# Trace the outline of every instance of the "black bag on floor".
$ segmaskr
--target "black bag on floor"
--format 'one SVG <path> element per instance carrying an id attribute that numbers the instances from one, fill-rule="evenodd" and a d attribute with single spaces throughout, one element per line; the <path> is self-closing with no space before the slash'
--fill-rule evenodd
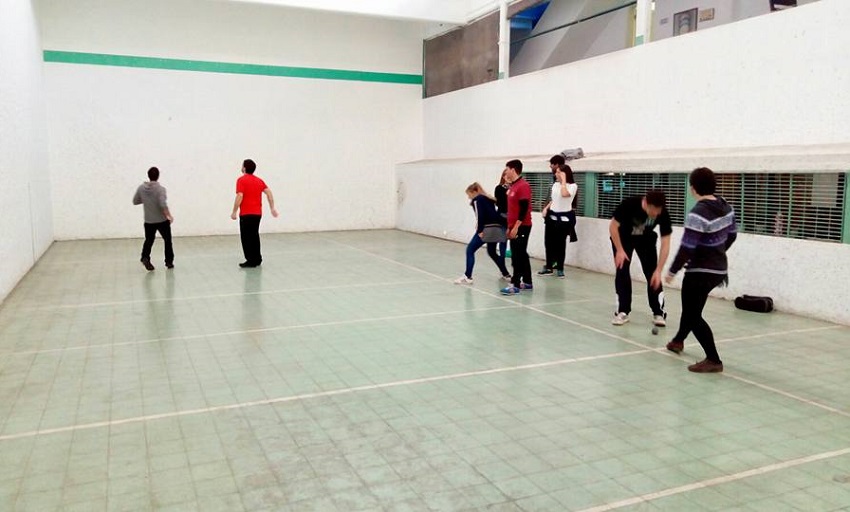
<path id="1" fill-rule="evenodd" d="M 773 309 L 773 301 L 771 297 L 763 296 L 758 296 L 744 295 L 736 298 L 734 302 L 736 307 L 742 310 L 754 312 L 765 313 L 771 312 Z"/>

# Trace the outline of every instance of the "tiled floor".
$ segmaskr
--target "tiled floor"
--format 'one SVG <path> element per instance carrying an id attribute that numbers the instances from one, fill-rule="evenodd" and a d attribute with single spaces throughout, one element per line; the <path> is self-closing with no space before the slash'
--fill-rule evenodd
<path id="1" fill-rule="evenodd" d="M 534 292 L 503 299 L 494 267 L 481 250 L 473 288 L 450 284 L 462 271 L 464 246 L 397 231 L 264 235 L 264 267 L 240 271 L 238 239 L 230 237 L 176 239 L 177 269 L 146 273 L 138 262 L 139 240 L 56 243 L 0 309 L 0 510 L 199 510 L 203 511 L 506 510 L 850 511 L 850 345 L 847 328 L 783 314 L 759 315 L 737 311 L 729 302 L 710 301 L 707 309 L 727 368 L 723 375 L 695 375 L 684 368 L 703 354 L 693 340 L 681 357 L 662 350 L 677 322 L 659 336 L 650 334 L 649 312 L 637 289 L 632 323 L 622 327 L 610 326 L 612 277 L 571 269 L 566 280 L 539 278 Z M 678 314 L 678 294 L 668 293 L 671 314 Z"/>

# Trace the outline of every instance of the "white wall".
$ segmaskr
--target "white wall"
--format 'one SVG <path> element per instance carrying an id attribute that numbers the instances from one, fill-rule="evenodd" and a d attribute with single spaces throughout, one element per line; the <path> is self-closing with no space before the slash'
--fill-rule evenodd
<path id="1" fill-rule="evenodd" d="M 0 184 L 0 298 L 1 302 L 49 246 L 53 238 L 51 222 L 50 188 L 46 146 L 46 132 L 40 38 L 32 5 L 29 0 L 0 0 Z"/>
<path id="2" fill-rule="evenodd" d="M 395 162 L 421 157 L 421 89 L 419 85 L 241 75 L 55 63 L 45 63 L 56 238 L 141 237 L 142 211 L 129 203 L 136 186 L 144 180 L 147 167 L 159 166 L 175 220 L 174 231 L 177 235 L 236 233 L 239 227 L 229 217 L 235 182 L 244 158 L 253 158 L 277 199 L 282 218 L 263 220 L 263 232 L 382 228 L 395 226 L 393 178 Z M 45 49 L 192 60 L 410 74 L 421 74 L 422 25 L 416 23 L 243 3 L 159 0 L 44 2 L 40 10 Z"/>
<path id="3" fill-rule="evenodd" d="M 425 99 L 425 158 L 487 157 L 547 153 L 558 148 L 581 146 L 589 152 L 838 143 L 850 140 L 850 40 L 850 12 L 841 0 L 823 0 L 812 4 L 645 45 L 533 73 Z"/>
<path id="4" fill-rule="evenodd" d="M 743 294 L 773 296 L 777 309 L 850 325 L 850 311 L 846 288 L 838 283 L 850 282 L 850 245 L 741 234 L 729 254 L 730 287 L 715 291 L 714 296 L 730 299 Z M 504 159 L 459 159 L 402 164 L 397 167 L 398 228 L 464 243 L 468 241 L 474 229 L 474 216 L 464 193 L 466 186 L 478 180 L 489 193 L 495 187 L 505 163 Z M 568 245 L 566 264 L 608 274 L 614 274 L 608 230 L 608 220 L 579 217 L 577 225 L 578 243 Z M 641 162 L 636 158 L 629 160 L 602 157 L 572 162 L 575 169 L 593 169 L 603 171 L 620 164 L 619 168 L 641 170 L 658 164 L 664 158 L 656 155 Z M 808 156 L 800 152 L 786 155 L 787 159 L 797 164 L 797 169 L 804 169 L 804 162 L 810 158 L 817 166 L 827 168 L 838 159 L 843 159 L 850 169 L 850 146 L 840 148 L 843 155 L 820 153 Z M 717 170 L 746 169 L 753 163 L 748 156 L 723 154 L 710 157 L 706 161 Z M 544 259 L 544 227 L 539 213 L 535 213 L 528 252 L 535 258 Z M 548 156 L 523 157 L 525 171 L 546 172 Z M 679 245 L 682 228 L 674 228 L 671 261 Z M 638 263 L 632 267 L 633 279 L 645 282 Z M 673 160 L 681 164 L 685 159 L 694 168 L 696 157 L 687 156 Z M 679 278 L 672 286 L 677 289 L 682 282 Z"/>

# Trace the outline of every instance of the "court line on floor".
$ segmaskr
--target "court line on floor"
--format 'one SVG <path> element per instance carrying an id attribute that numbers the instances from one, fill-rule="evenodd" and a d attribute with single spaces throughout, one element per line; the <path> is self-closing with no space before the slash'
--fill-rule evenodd
<path id="1" fill-rule="evenodd" d="M 681 361 L 682 357 L 669 351 L 664 347 L 653 347 L 574 320 L 557 315 L 517 301 L 510 300 L 503 296 L 469 286 L 470 290 L 511 303 L 518 304 L 525 308 L 538 313 L 597 333 L 658 354 L 668 358 Z M 780 395 L 841 416 L 850 417 L 850 412 L 845 412 L 839 409 L 763 384 L 724 371 L 721 376 L 742 382 Z M 439 278 L 450 283 L 450 279 L 438 275 L 422 269 L 378 255 L 357 247 L 335 241 L 333 242 L 364 253 L 371 254 L 376 258 L 391 262 L 406 268 Z M 781 333 L 775 333 L 772 335 L 781 335 Z"/>
<path id="2" fill-rule="evenodd" d="M 102 307 L 122 305 L 164 302 L 172 302 L 235 297 L 243 296 L 264 295 L 313 291 L 390 286 L 412 284 L 419 284 L 434 281 L 424 280 L 395 281 L 379 283 L 357 284 L 280 289 L 249 292 L 232 293 L 179 297 L 148 299 L 137 299 L 121 301 L 55 305 L 39 306 L 26 306 L 17 308 L 16 311 L 36 311 L 60 309 L 73 309 L 95 307 Z"/>
<path id="3" fill-rule="evenodd" d="M 739 381 L 782 396 L 819 408 L 838 415 L 850 418 L 850 412 L 815 401 L 808 399 L 769 385 L 760 383 L 748 378 L 740 376 L 733 372 L 724 371 L 722 375 L 728 378 Z M 841 329 L 845 327 L 840 325 L 826 326 L 812 328 L 796 329 L 774 333 L 770 333 L 717 340 L 716 343 L 724 343 L 734 341 L 744 341 L 774 336 L 781 336 L 789 334 L 794 334 L 827 330 Z M 685 345 L 685 347 L 691 347 L 695 348 L 701 346 L 697 343 L 692 342 Z"/>
<path id="4" fill-rule="evenodd" d="M 821 453 L 756 468 L 724 476 L 684 485 L 638 496 L 603 505 L 593 507 L 581 510 L 580 512 L 606 512 L 621 508 L 640 504 L 675 495 L 728 483 L 785 469 L 813 462 L 826 460 L 850 454 L 850 448 Z"/>
<path id="5" fill-rule="evenodd" d="M 766 333 L 716 340 L 716 343 L 725 343 L 735 341 L 745 341 L 764 338 L 774 336 L 803 333 L 815 332 L 827 330 L 834 330 L 846 328 L 845 326 L 839 325 L 834 325 L 830 326 L 825 326 L 809 328 L 792 329 L 785 331 Z M 698 347 L 700 346 L 698 342 L 690 342 L 685 344 L 685 347 Z"/>
<path id="6" fill-rule="evenodd" d="M 649 347 L 629 339 L 597 328 L 555 315 L 520 302 L 495 293 L 489 292 L 470 286 L 465 286 L 464 288 L 472 291 L 507 303 L 516 305 L 564 321 L 624 342 L 646 349 L 655 350 L 653 347 Z M 357 251 L 365 253 L 377 258 L 417 272 L 425 274 L 443 281 L 451 283 L 451 279 L 445 277 L 414 266 L 373 253 L 355 246 L 332 240 L 327 240 L 329 241 Z"/>
<path id="7" fill-rule="evenodd" d="M 723 377 L 733 379 L 785 397 L 808 405 L 817 408 L 846 417 L 850 417 L 850 412 L 846 412 L 831 406 L 764 384 L 762 384 L 726 371 L 719 374 Z M 663 356 L 681 361 L 682 357 L 667 350 L 666 347 L 653 347 L 626 338 L 616 337 L 636 347 L 644 348 Z M 605 331 L 591 327 L 569 319 L 527 306 L 530 309 L 551 317 L 560 319 L 565 322 L 601 333 L 605 334 Z"/>
<path id="8" fill-rule="evenodd" d="M 590 325 L 586 324 L 545 311 L 537 308 L 548 304 L 538 304 L 528 305 L 515 300 L 510 299 L 505 296 L 473 287 L 466 287 L 475 292 L 513 304 L 538 313 L 603 335 L 607 337 L 621 341 L 643 349 L 651 350 L 665 356 L 675 359 L 680 359 L 680 357 L 668 352 L 665 347 L 653 347 Z M 382 256 L 354 246 L 333 240 L 329 241 L 357 251 L 365 253 L 382 260 L 393 263 L 400 266 L 441 280 L 445 282 L 451 282 L 451 279 L 439 275 L 417 267 Z M 785 333 L 781 331 L 767 334 L 764 336 L 775 335 L 781 335 Z M 586 299 L 589 300 L 599 300 L 597 299 Z"/>
<path id="9" fill-rule="evenodd" d="M 176 412 L 125 420 L 118 420 L 89 424 L 91 428 L 130 421 L 142 421 L 177 415 L 194 414 L 217 410 L 224 410 L 268 403 L 286 402 L 295 399 L 312 398 L 387 387 L 479 375 L 521 369 L 527 369 L 576 362 L 652 352 L 657 352 L 669 357 L 679 359 L 674 355 L 665 353 L 663 348 L 651 347 L 591 326 L 552 314 L 542 310 L 490 293 L 472 288 L 475 291 L 507 302 L 510 306 L 492 309 L 526 308 L 562 321 L 573 324 L 609 337 L 623 341 L 642 349 L 638 350 L 583 358 L 573 358 L 550 362 L 499 369 L 485 370 L 432 378 L 407 380 L 388 384 L 364 386 L 333 391 L 301 395 L 297 398 L 289 397 L 210 408 Z M 780 392 L 785 396 L 833 411 L 833 409 L 811 401 L 741 378 L 736 379 L 753 384 L 768 390 Z M 387 258 L 383 258 L 355 247 L 347 246 L 371 255 L 448 282 L 446 278 Z M 57 429 L 33 431 L 30 435 L 40 435 L 44 433 L 56 433 Z M 199 338 L 225 335 L 229 333 L 217 333 L 193 336 L 190 338 Z M 84 426 L 61 427 L 58 431 L 66 431 L 86 427 Z M 414 316 L 432 316 L 446 313 L 428 313 Z M 262 332 L 270 330 L 270 328 L 254 330 L 254 332 Z M 379 320 L 374 318 L 357 321 L 365 322 Z M 455 313 L 464 313 L 476 310 L 460 310 Z M 91 347 L 77 347 L 82 350 Z M 281 329 L 291 328 L 291 326 L 285 326 Z M 115 343 L 104 346 L 115 346 Z M 150 340 L 153 342 L 165 340 Z M 131 344 L 140 342 L 128 342 Z M 10 435 L 19 436 L 23 434 Z M 0 438 L 5 439 L 9 436 Z"/>
<path id="10" fill-rule="evenodd" d="M 335 321 L 272 327 L 191 335 L 162 338 L 155 338 L 115 343 L 109 343 L 63 347 L 25 351 L 11 352 L 5 352 L 0 351 L 0 355 L 9 356 L 32 355 L 79 350 L 120 347 L 164 342 L 175 341 L 180 341 L 236 335 L 264 333 L 298 329 L 315 328 L 376 322 L 423 318 L 446 315 L 513 309 L 521 309 L 517 306 L 504 305 L 491 307 L 399 315 Z"/>
<path id="11" fill-rule="evenodd" d="M 211 413 L 320 398 L 332 397 L 366 391 L 380 390 L 412 385 L 453 380 L 464 378 L 513 372 L 558 366 L 577 363 L 637 355 L 649 352 L 649 350 L 631 350 L 614 353 L 563 359 L 552 361 L 464 372 L 360 386 L 253 401 L 142 416 L 45 429 L 39 429 L 20 433 L 0 435 L 0 441 L 4 441 L 106 427 L 112 427 L 129 424 L 185 416 Z"/>
<path id="12" fill-rule="evenodd" d="M 738 375 L 724 371 L 721 375 L 759 388 L 768 391 L 784 396 L 784 397 L 796 400 L 841 416 L 850 418 L 850 411 L 845 411 L 822 403 L 799 396 L 765 384 L 760 383 Z"/>
<path id="13" fill-rule="evenodd" d="M 374 385 L 362 386 L 345 389 L 266 400 L 154 415 L 44 430 L 0 436 L 0 440 L 6 440 L 109 426 L 118 426 L 124 424 L 195 414 L 209 413 L 265 405 L 332 396 L 364 391 L 467 377 L 551 366 L 589 360 L 594 360 L 646 353 L 662 350 L 634 342 L 632 343 L 645 349 L 615 354 L 611 354 L 524 365 L 510 368 L 486 370 Z M 714 486 L 797 466 L 850 454 L 850 449 L 842 449 L 778 463 L 737 473 L 673 488 L 587 509 L 583 512 L 605 512 L 703 488 Z M 529 309 L 586 328 L 589 326 L 513 301 L 509 301 L 516 307 Z M 742 378 L 731 377 L 774 392 L 785 393 Z M 777 335 L 777 332 L 767 334 L 736 338 L 721 341 L 730 341 Z M 605 331 L 593 329 L 602 334 L 628 341 Z M 800 332 L 804 330 L 793 330 L 786 333 Z M 792 395 L 785 394 L 791 398 L 800 399 Z M 837 326 L 817 329 L 840 328 Z M 489 295 L 496 296 L 485 292 L 481 292 Z"/>
<path id="14" fill-rule="evenodd" d="M 233 251 L 205 251 L 200 247 L 189 249 L 198 251 L 194 253 L 182 251 L 178 254 L 179 258 L 175 260 L 179 268 L 181 268 L 180 262 L 191 261 L 197 259 L 230 259 L 236 262 L 241 259 L 238 244 L 239 234 L 233 235 L 211 235 L 211 237 L 230 237 L 237 242 Z M 61 267 L 65 266 L 92 265 L 99 265 L 117 263 L 126 263 L 130 266 L 140 266 L 139 260 L 129 256 L 111 257 L 96 260 L 90 259 L 61 259 L 61 255 L 52 256 L 48 258 L 60 258 L 54 261 L 44 261 L 42 257 L 36 265 Z M 264 256 L 281 256 L 314 253 L 326 254 L 325 250 L 319 246 L 314 249 L 300 249 L 263 251 Z M 139 238 L 137 244 L 134 239 L 118 239 L 96 240 L 113 242 L 125 240 L 133 240 L 134 244 L 127 252 L 136 252 L 143 239 Z M 279 235 L 285 233 L 263 233 L 265 245 L 273 245 L 265 240 L 268 236 Z M 181 239 L 208 238 L 204 236 L 199 237 L 179 237 L 174 239 L 178 241 Z M 60 241 L 60 243 L 75 242 L 88 242 L 85 240 L 77 241 Z"/>

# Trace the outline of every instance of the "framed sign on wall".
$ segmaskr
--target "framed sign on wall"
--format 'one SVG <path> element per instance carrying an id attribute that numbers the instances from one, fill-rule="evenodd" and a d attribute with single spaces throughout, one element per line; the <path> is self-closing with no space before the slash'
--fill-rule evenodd
<path id="1" fill-rule="evenodd" d="M 679 35 L 695 31 L 697 30 L 698 7 L 689 10 L 683 11 L 675 14 L 673 18 L 674 23 L 673 26 L 673 35 Z"/>

